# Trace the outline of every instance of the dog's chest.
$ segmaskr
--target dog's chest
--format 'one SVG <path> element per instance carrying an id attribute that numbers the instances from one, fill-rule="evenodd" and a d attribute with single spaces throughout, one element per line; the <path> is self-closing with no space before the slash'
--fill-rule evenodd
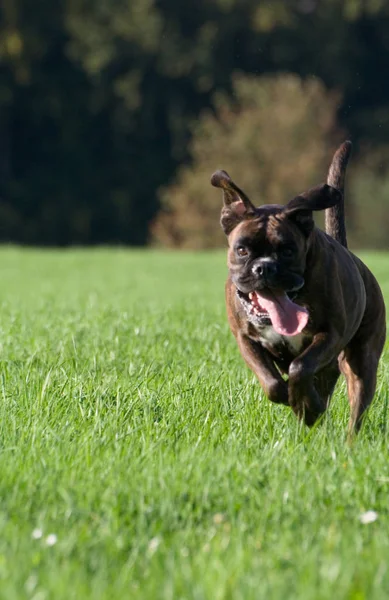
<path id="1" fill-rule="evenodd" d="M 273 327 L 269 325 L 258 330 L 259 340 L 262 345 L 269 350 L 278 351 L 287 351 L 293 356 L 297 356 L 303 348 L 305 337 L 303 333 L 298 334 L 294 336 L 283 336 L 275 331 Z"/>

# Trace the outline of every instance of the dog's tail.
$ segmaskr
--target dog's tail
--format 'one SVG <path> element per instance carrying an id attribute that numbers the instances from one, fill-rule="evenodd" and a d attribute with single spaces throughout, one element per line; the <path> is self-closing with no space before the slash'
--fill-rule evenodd
<path id="1" fill-rule="evenodd" d="M 338 149 L 335 154 L 329 169 L 327 180 L 327 184 L 339 190 L 342 194 L 342 199 L 338 205 L 325 210 L 325 232 L 332 237 L 342 245 L 347 248 L 347 242 L 345 221 L 344 198 L 344 188 L 346 168 L 351 154 L 352 146 L 351 141 L 345 141 Z"/>

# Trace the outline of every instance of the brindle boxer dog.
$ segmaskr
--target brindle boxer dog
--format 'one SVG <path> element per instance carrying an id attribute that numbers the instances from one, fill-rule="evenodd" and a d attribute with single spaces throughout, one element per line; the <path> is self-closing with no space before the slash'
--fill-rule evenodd
<path id="1" fill-rule="evenodd" d="M 211 178 L 212 185 L 223 189 L 224 203 L 221 215 L 221 225 L 228 237 L 228 259 L 229 275 L 226 285 L 226 300 L 229 324 L 245 361 L 255 374 L 269 399 L 274 402 L 289 405 L 298 417 L 311 427 L 326 409 L 341 371 L 346 378 L 351 412 L 349 432 L 360 429 L 363 415 L 374 397 L 378 363 L 385 341 L 385 307 L 380 287 L 369 269 L 347 249 L 343 196 L 345 172 L 351 150 L 351 142 L 346 141 L 336 152 L 329 170 L 327 182 L 297 196 L 285 205 L 266 205 L 256 208 L 245 194 L 231 179 L 225 171 L 217 171 Z M 315 227 L 312 212 L 326 209 L 325 233 Z M 288 375 L 287 382 L 281 375 Z"/>

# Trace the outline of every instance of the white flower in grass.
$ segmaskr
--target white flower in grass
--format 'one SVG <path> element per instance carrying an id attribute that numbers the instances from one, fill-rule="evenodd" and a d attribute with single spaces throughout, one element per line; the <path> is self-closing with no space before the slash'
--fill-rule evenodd
<path id="1" fill-rule="evenodd" d="M 43 534 L 42 530 L 38 528 L 37 528 L 32 531 L 32 538 L 36 540 L 41 539 Z"/>
<path id="2" fill-rule="evenodd" d="M 161 540 L 159 537 L 155 537 L 151 539 L 148 545 L 148 553 L 151 555 L 153 555 L 158 548 L 161 542 Z"/>
<path id="3" fill-rule="evenodd" d="M 49 534 L 46 539 L 45 541 L 46 545 L 50 547 L 55 545 L 57 542 L 57 535 L 55 534 Z"/>
<path id="4" fill-rule="evenodd" d="M 362 524 L 369 524 L 377 520 L 378 518 L 378 514 L 376 511 L 370 510 L 360 515 L 359 519 Z"/>
<path id="5" fill-rule="evenodd" d="M 221 524 L 224 520 L 225 517 L 224 517 L 223 513 L 215 513 L 213 517 L 213 522 L 216 524 Z"/>

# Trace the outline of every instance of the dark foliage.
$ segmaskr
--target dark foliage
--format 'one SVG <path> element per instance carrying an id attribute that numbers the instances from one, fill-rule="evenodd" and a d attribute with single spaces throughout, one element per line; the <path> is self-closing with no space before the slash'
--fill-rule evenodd
<path id="1" fill-rule="evenodd" d="M 159 210 L 158 190 L 172 182 L 178 169 L 190 161 L 189 144 L 194 121 L 205 108 L 213 108 L 214 92 L 232 93 L 232 75 L 237 71 L 257 75 L 291 72 L 303 78 L 314 75 L 343 99 L 338 108 L 338 126 L 352 136 L 356 149 L 388 143 L 389 135 L 389 37 L 389 7 L 385 0 L 295 0 L 285 1 L 230 0 L 43 0 L 38 4 L 30 0 L 3 0 L 0 7 L 0 241 L 58 245 L 107 243 L 144 244 L 149 238 L 149 229 Z"/>

